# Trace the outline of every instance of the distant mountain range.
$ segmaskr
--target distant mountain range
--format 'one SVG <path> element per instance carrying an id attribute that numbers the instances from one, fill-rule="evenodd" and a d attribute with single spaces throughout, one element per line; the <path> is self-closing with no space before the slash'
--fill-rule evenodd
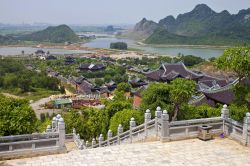
<path id="1" fill-rule="evenodd" d="M 75 42 L 79 41 L 79 39 L 78 37 L 71 28 L 66 25 L 61 25 L 57 26 L 49 26 L 49 27 L 45 29 L 40 31 L 34 32 L 33 33 L 21 36 L 18 38 L 19 40 L 32 41 L 47 42 L 56 43 L 71 42 Z"/>
<path id="2" fill-rule="evenodd" d="M 225 45 L 250 44 L 250 8 L 246 10 L 241 10 L 236 14 L 231 14 L 225 10 L 219 13 L 214 11 L 205 4 L 199 4 L 190 12 L 178 15 L 176 19 L 172 16 L 168 16 L 161 20 L 157 23 L 143 18 L 140 22 L 135 25 L 133 30 L 128 33 L 129 37 L 133 36 L 138 39 L 144 39 L 144 42 L 150 44 L 178 44 L 213 45 Z"/>

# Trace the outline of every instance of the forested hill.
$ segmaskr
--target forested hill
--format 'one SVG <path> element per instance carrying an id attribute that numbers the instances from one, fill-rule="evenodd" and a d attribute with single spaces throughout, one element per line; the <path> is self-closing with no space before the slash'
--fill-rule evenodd
<path id="1" fill-rule="evenodd" d="M 172 16 L 168 16 L 153 25 L 151 29 L 147 28 L 145 32 L 142 25 L 140 29 L 136 25 L 133 32 L 140 31 L 144 31 L 148 38 L 145 41 L 145 43 L 154 44 L 197 44 L 220 45 L 245 44 L 250 44 L 250 8 L 245 10 L 241 10 L 236 14 L 231 14 L 225 10 L 218 13 L 214 11 L 205 4 L 199 4 L 190 12 L 178 15 L 176 19 Z M 153 29 L 153 33 L 146 33 L 148 32 L 152 32 Z"/>
<path id="2" fill-rule="evenodd" d="M 4 36 L 0 35 L 0 45 L 6 45 L 13 44 L 17 44 L 18 40 L 17 42 L 13 37 L 9 36 Z"/>
<path id="3" fill-rule="evenodd" d="M 75 42 L 79 41 L 79 40 L 78 36 L 74 33 L 72 29 L 66 25 L 60 25 L 58 26 L 50 26 L 44 30 L 35 32 L 31 34 L 25 35 L 20 37 L 21 40 L 33 41 L 46 42 L 56 43 L 71 42 Z"/>

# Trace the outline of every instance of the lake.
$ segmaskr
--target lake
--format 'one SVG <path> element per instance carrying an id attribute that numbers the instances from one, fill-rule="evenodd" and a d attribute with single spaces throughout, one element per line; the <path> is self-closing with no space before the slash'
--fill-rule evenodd
<path id="1" fill-rule="evenodd" d="M 207 59 L 213 57 L 217 57 L 223 54 L 224 49 L 218 48 L 198 48 L 178 47 L 161 47 L 145 46 L 137 45 L 135 41 L 127 39 L 120 39 L 113 37 L 107 37 L 105 38 L 97 38 L 88 43 L 84 44 L 83 46 L 94 48 L 108 48 L 110 47 L 110 43 L 115 42 L 126 42 L 130 48 L 136 48 L 144 50 L 146 52 L 150 53 L 154 53 L 162 55 L 169 55 L 176 56 L 180 53 L 186 55 L 193 55 L 201 57 Z"/>
<path id="2" fill-rule="evenodd" d="M 11 55 L 21 55 L 21 53 L 23 50 L 25 54 L 31 54 L 35 52 L 39 49 L 42 49 L 41 48 L 25 47 L 3 47 L 1 48 L 0 46 L 0 55 L 6 56 Z M 74 50 L 58 49 L 54 49 L 42 48 L 43 51 L 47 52 L 48 51 L 52 54 L 70 54 L 85 53 L 89 53 L 89 51 L 81 50 Z"/>

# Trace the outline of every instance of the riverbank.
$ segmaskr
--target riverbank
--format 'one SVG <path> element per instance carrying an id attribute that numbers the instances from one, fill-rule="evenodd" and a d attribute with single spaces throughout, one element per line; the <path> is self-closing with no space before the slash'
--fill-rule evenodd
<path id="1" fill-rule="evenodd" d="M 151 47 L 166 48 L 198 48 L 211 49 L 209 48 L 214 49 L 224 49 L 232 47 L 233 46 L 221 46 L 205 45 L 174 45 L 158 44 L 146 44 L 142 42 L 136 42 L 136 44 L 140 45 L 138 46 L 147 47 Z"/>

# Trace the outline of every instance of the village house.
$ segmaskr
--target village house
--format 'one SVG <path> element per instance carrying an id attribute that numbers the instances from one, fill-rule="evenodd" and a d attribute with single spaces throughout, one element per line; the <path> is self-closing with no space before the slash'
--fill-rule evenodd
<path id="1" fill-rule="evenodd" d="M 65 59 L 64 64 L 66 65 L 70 65 L 75 63 L 75 60 L 72 55 L 65 55 Z"/>
<path id="2" fill-rule="evenodd" d="M 65 108 L 69 108 L 72 107 L 72 100 L 70 99 L 56 99 L 54 102 L 54 107 L 57 109 Z"/>
<path id="3" fill-rule="evenodd" d="M 79 69 L 81 71 L 94 71 L 92 72 L 96 71 L 100 71 L 105 70 L 106 66 L 105 68 L 105 65 L 101 64 L 80 64 Z"/>
<path id="4" fill-rule="evenodd" d="M 48 57 L 47 55 L 45 59 L 48 60 L 56 60 L 58 58 L 52 55 L 48 55 Z"/>
<path id="5" fill-rule="evenodd" d="M 133 88 L 135 88 L 143 86 L 149 84 L 147 82 L 139 78 L 135 78 L 131 80 L 129 80 L 129 82 Z"/>

